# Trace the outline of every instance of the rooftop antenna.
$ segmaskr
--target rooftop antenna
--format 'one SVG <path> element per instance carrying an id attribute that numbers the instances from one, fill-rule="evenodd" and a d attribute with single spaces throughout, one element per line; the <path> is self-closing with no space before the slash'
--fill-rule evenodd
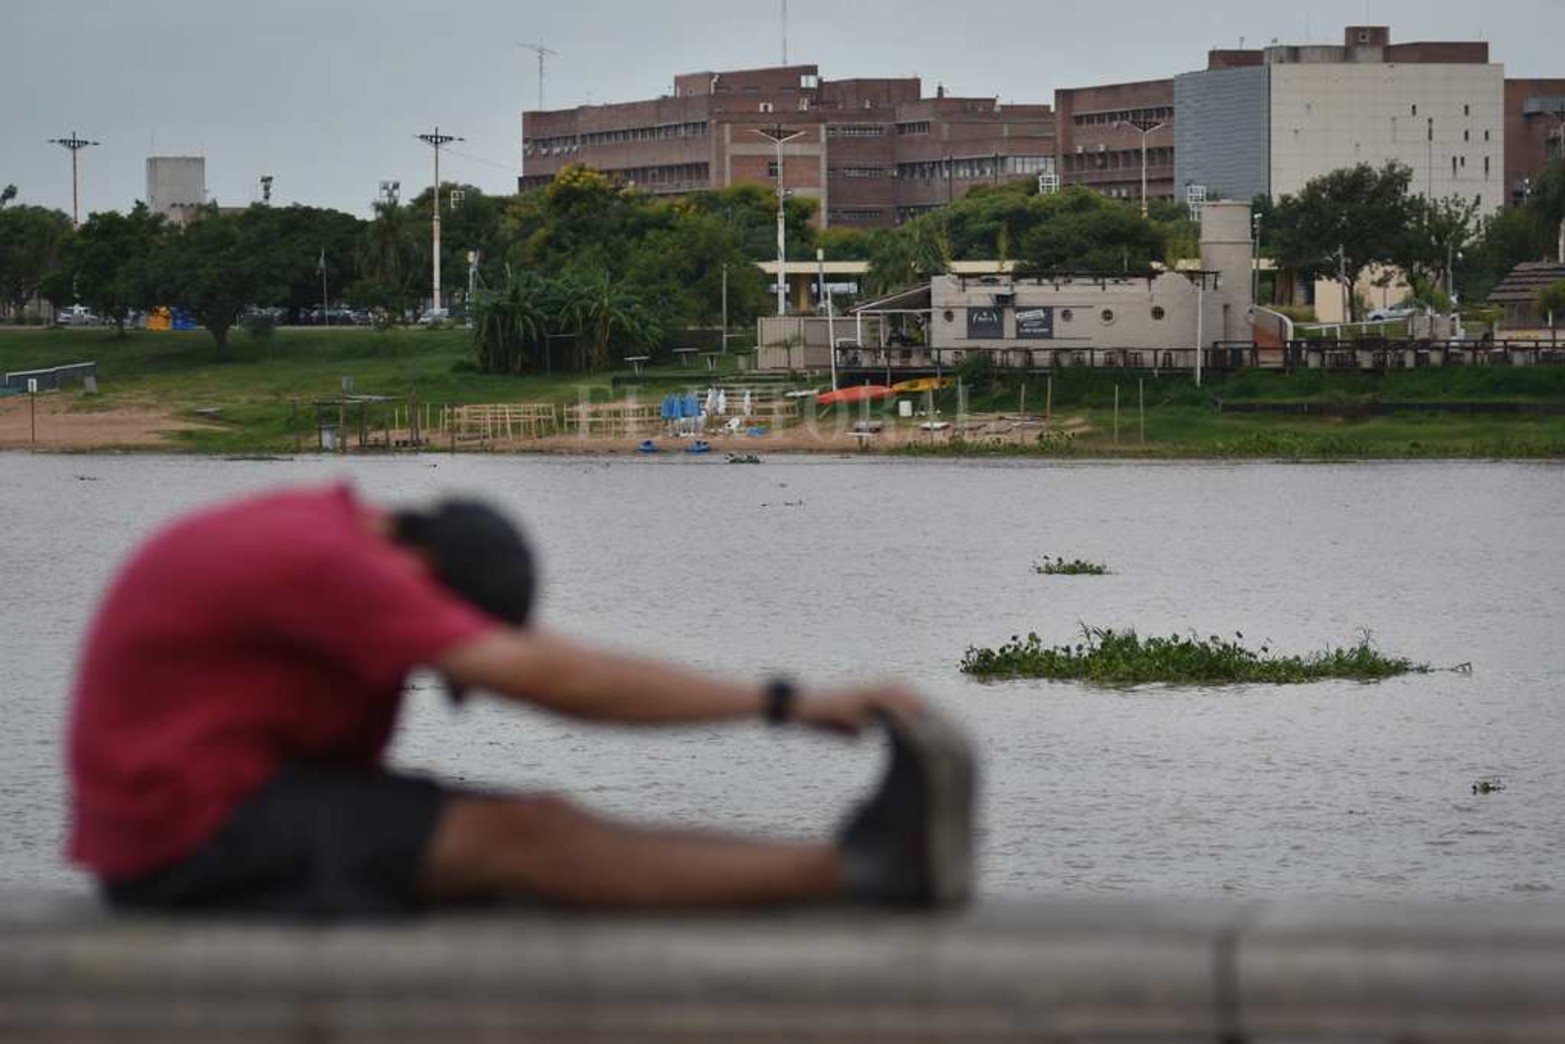
<path id="1" fill-rule="evenodd" d="M 547 48 L 540 43 L 536 44 L 523 43 L 518 46 L 536 53 L 538 62 L 538 109 L 542 111 L 545 107 L 545 61 L 547 57 L 560 57 L 560 52 Z"/>
<path id="2" fill-rule="evenodd" d="M 785 68 L 788 64 L 788 5 L 787 0 L 781 0 L 781 32 L 782 64 Z"/>

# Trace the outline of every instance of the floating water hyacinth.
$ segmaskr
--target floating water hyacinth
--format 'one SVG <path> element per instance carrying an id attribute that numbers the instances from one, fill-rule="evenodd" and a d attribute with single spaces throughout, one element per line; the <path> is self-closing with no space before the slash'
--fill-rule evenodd
<path id="1" fill-rule="evenodd" d="M 1274 656 L 1264 643 L 1258 651 L 1244 647 L 1242 632 L 1229 641 L 1215 635 L 1202 639 L 1193 635 L 1143 638 L 1134 631 L 1083 626 L 1083 643 L 1047 647 L 1036 633 L 1018 637 L 996 649 L 969 647 L 960 664 L 962 672 L 983 679 L 1026 678 L 1077 680 L 1113 686 L 1161 683 L 1208 685 L 1242 683 L 1296 684 L 1327 679 L 1373 681 L 1408 673 L 1429 673 L 1433 668 L 1404 658 L 1388 656 L 1376 649 L 1366 631 L 1352 647 L 1330 649 L 1305 656 Z M 1455 670 L 1471 670 L 1465 664 Z"/>
<path id="2" fill-rule="evenodd" d="M 1034 565 L 1035 572 L 1045 575 L 1106 575 L 1108 571 L 1107 565 L 1078 559 L 1067 562 L 1063 557 L 1052 559 L 1045 555 L 1042 561 Z"/>

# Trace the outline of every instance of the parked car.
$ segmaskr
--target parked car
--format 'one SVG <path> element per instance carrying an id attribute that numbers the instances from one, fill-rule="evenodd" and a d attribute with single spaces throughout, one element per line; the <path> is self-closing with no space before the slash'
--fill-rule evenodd
<path id="1" fill-rule="evenodd" d="M 426 310 L 418 319 L 418 325 L 442 325 L 450 320 L 449 310 L 442 308 Z"/>
<path id="2" fill-rule="evenodd" d="M 1370 312 L 1367 319 L 1371 322 L 1377 322 L 1396 321 L 1409 318 L 1418 313 L 1415 308 L 1407 306 L 1397 306 L 1377 309 Z"/>
<path id="3" fill-rule="evenodd" d="M 58 312 L 55 318 L 57 324 L 63 326 L 88 326 L 101 324 L 100 318 L 82 305 L 73 305 Z"/>

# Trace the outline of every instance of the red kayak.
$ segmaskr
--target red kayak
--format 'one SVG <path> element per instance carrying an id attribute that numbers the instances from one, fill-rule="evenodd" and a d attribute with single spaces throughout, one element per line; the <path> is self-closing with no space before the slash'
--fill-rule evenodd
<path id="1" fill-rule="evenodd" d="M 819 395 L 816 400 L 819 405 L 825 406 L 877 400 L 892 397 L 896 394 L 889 386 L 861 385 L 842 388 Z"/>

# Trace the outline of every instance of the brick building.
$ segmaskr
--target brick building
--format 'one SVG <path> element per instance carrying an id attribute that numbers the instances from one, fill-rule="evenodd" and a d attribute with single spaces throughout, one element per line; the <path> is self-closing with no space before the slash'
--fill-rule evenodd
<path id="1" fill-rule="evenodd" d="M 1528 80 L 1507 80 L 1505 84 L 1505 172 L 1511 205 L 1519 205 L 1525 201 L 1532 185 L 1549 164 L 1565 158 L 1565 96 L 1565 79 Z"/>
<path id="2" fill-rule="evenodd" d="M 750 181 L 776 184 L 778 148 L 768 135 L 781 131 L 795 136 L 782 147 L 783 176 L 788 192 L 819 199 L 822 226 L 885 227 L 939 206 L 976 185 L 1037 176 L 1054 169 L 1054 115 L 1049 105 L 1003 105 L 993 98 L 924 97 L 918 78 L 824 81 L 813 64 L 766 69 L 679 75 L 670 96 L 642 101 L 524 113 L 522 191 L 543 187 L 566 165 L 581 162 L 650 193 L 674 195 Z"/>
<path id="3" fill-rule="evenodd" d="M 1058 156 L 1057 167 L 1062 185 L 1084 185 L 1113 197 L 1138 200 L 1141 196 L 1143 131 L 1145 131 L 1147 193 L 1148 199 L 1172 199 L 1175 195 L 1174 167 L 1175 117 L 1174 80 L 1168 79 L 1059 90 L 1055 92 Z"/>

